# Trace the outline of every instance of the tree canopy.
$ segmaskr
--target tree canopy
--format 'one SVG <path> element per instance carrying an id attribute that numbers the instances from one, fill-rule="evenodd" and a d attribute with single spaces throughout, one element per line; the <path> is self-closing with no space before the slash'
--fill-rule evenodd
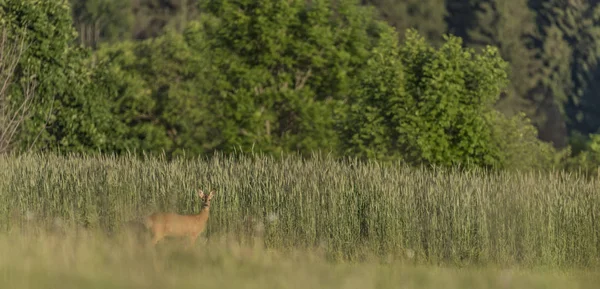
<path id="1" fill-rule="evenodd" d="M 591 1 L 570 1 L 478 0 L 469 2 L 448 0 L 408 1 L 241 0 L 131 1 L 95 0 L 30 1 L 0 0 L 1 23 L 14 37 L 23 36 L 29 44 L 18 65 L 7 98 L 15 105 L 24 99 L 23 84 L 35 76 L 36 96 L 31 114 L 19 132 L 20 148 L 63 152 L 162 153 L 195 156 L 219 151 L 230 152 L 296 153 L 307 155 L 319 151 L 346 157 L 425 164 L 478 166 L 500 168 L 554 167 L 562 156 L 553 147 L 570 149 L 576 155 L 593 149 L 597 127 L 596 85 L 598 54 L 598 3 Z M 594 158 L 581 156 L 578 161 L 592 163 Z"/>

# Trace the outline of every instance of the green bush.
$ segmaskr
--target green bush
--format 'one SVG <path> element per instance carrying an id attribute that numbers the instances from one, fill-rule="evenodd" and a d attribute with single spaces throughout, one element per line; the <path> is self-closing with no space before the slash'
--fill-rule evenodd
<path id="1" fill-rule="evenodd" d="M 568 154 L 568 150 L 559 152 L 549 143 L 544 142 L 538 139 L 537 130 L 523 112 L 512 117 L 508 117 L 497 111 L 493 111 L 488 114 L 488 118 L 492 131 L 492 143 L 498 153 L 498 167 L 504 169 L 531 170 L 545 170 L 558 169 L 562 168 L 562 162 Z"/>
<path id="2" fill-rule="evenodd" d="M 590 134 L 584 141 L 583 139 L 572 157 L 566 160 L 565 165 L 567 169 L 571 170 L 580 171 L 593 176 L 600 176 L 600 134 Z"/>
<path id="3" fill-rule="evenodd" d="M 406 41 L 398 49 L 395 34 L 390 34 L 374 51 L 352 95 L 350 112 L 344 129 L 346 151 L 366 157 L 389 157 L 393 159 L 402 159 L 410 163 L 423 163 L 449 166 L 455 164 L 470 166 L 492 166 L 497 165 L 499 154 L 491 140 L 491 127 L 485 117 L 491 110 L 507 80 L 506 63 L 499 56 L 496 49 L 489 47 L 477 56 L 472 50 L 463 48 L 460 38 L 450 36 L 445 38 L 446 42 L 438 49 L 434 49 L 414 29 L 406 32 Z"/>

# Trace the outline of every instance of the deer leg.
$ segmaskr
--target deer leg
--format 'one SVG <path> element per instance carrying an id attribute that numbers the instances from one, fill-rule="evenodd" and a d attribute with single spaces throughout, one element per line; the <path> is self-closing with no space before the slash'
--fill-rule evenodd
<path id="1" fill-rule="evenodd" d="M 188 239 L 188 241 L 189 241 L 187 246 L 185 247 L 188 249 L 194 246 L 194 245 L 199 234 L 191 234 Z"/>
<path id="2" fill-rule="evenodd" d="M 153 232 L 152 245 L 155 246 L 156 246 L 159 241 L 164 237 L 162 233 L 158 232 Z"/>

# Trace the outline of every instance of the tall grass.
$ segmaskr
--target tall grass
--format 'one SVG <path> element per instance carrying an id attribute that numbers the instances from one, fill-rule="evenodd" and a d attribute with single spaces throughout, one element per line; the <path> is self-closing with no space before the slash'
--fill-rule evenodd
<path id="1" fill-rule="evenodd" d="M 259 233 L 267 248 L 324 249 L 330 258 L 358 259 L 373 255 L 385 259 L 401 259 L 416 263 L 441 264 L 482 264 L 569 267 L 591 267 L 600 265 L 600 225 L 597 221 L 600 205 L 600 188 L 598 180 L 562 173 L 488 173 L 481 171 L 462 172 L 457 170 L 419 169 L 374 163 L 342 162 L 320 157 L 310 159 L 257 157 L 227 157 L 218 155 L 206 159 L 165 161 L 159 158 L 138 159 L 130 157 L 63 157 L 51 155 L 0 156 L 0 230 L 9 231 L 25 226 L 28 221 L 51 224 L 60 221 L 83 227 L 114 231 L 121 223 L 157 210 L 172 210 L 181 213 L 197 212 L 201 207 L 194 190 L 214 188 L 218 191 L 212 203 L 207 236 L 228 236 L 244 243 Z"/>

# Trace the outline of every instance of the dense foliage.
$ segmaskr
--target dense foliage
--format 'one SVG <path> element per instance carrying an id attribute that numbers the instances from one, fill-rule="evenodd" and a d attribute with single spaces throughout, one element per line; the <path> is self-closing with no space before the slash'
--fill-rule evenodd
<path id="1" fill-rule="evenodd" d="M 367 159 L 400 160 L 414 164 L 459 165 L 501 168 L 544 169 L 559 165 L 571 151 L 577 156 L 561 164 L 594 170 L 593 135 L 596 129 L 595 88 L 597 27 L 597 2 L 483 1 L 430 0 L 426 1 L 283 1 L 229 0 L 145 1 L 74 0 L 68 1 L 0 0 L 2 25 L 26 36 L 31 45 L 20 61 L 9 99 L 18 104 L 20 84 L 32 70 L 39 83 L 33 117 L 27 120 L 19 136 L 21 148 L 67 152 L 135 152 L 199 155 L 220 151 L 261 151 L 269 154 L 327 152 L 337 156 L 356 156 Z M 547 141 L 559 149 L 571 145 L 560 155 Z"/>
<path id="2" fill-rule="evenodd" d="M 24 147 L 34 147 L 40 150 L 54 150 L 78 152 L 91 152 L 97 150 L 112 150 L 119 138 L 114 134 L 116 128 L 110 108 L 112 104 L 104 95 L 94 79 L 98 72 L 89 67 L 90 60 L 88 51 L 72 44 L 76 37 L 72 24 L 68 1 L 10 0 L 1 0 L 0 11 L 1 25 L 15 33 L 19 33 L 26 38 L 27 47 L 14 73 L 13 84 L 10 90 L 10 101 L 19 102 L 23 93 L 20 84 L 33 76 L 37 84 L 36 91 L 36 98 L 32 117 L 25 121 L 20 137 Z"/>
<path id="3" fill-rule="evenodd" d="M 506 82 L 505 62 L 499 57 L 495 49 L 489 48 L 480 55 L 474 55 L 473 51 L 463 49 L 459 38 L 451 37 L 437 50 L 432 47 L 414 31 L 409 31 L 401 48 L 397 46 L 395 37 L 388 38 L 380 48 L 374 51 L 352 94 L 351 111 L 347 127 L 348 151 L 367 156 L 397 156 L 413 163 L 452 165 L 457 164 L 488 166 L 496 165 L 499 155 L 492 138 L 491 131 L 495 124 L 486 119 Z"/>

